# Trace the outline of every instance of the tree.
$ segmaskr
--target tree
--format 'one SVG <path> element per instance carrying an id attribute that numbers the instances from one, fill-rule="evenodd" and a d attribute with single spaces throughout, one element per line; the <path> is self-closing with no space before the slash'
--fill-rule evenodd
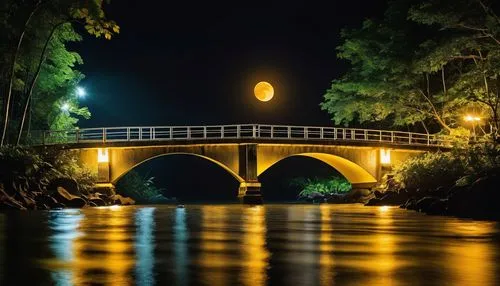
<path id="1" fill-rule="evenodd" d="M 351 67 L 342 78 L 334 80 L 331 87 L 326 93 L 321 107 L 330 113 L 336 124 L 349 124 L 370 121 L 389 121 L 396 127 L 421 125 L 423 129 L 453 133 L 459 130 L 464 112 L 472 108 L 479 108 L 478 112 L 482 112 L 489 107 L 490 111 L 486 120 L 492 124 L 492 133 L 498 134 L 498 66 L 500 47 L 497 41 L 500 29 L 500 23 L 491 6 L 483 1 L 474 0 L 434 1 L 399 0 L 391 2 L 382 21 L 366 20 L 360 29 L 343 30 L 342 35 L 343 43 L 337 48 L 339 58 L 350 61 Z"/>
<path id="2" fill-rule="evenodd" d="M 103 36 L 107 39 L 111 39 L 112 35 L 119 32 L 119 27 L 112 21 L 106 19 L 102 6 L 102 0 L 79 0 L 56 0 L 18 1 L 11 0 L 3 3 L 1 23 L 7 45 L 2 47 L 5 56 L 2 60 L 3 71 L 0 85 L 5 88 L 3 111 L 3 125 L 1 145 L 4 144 L 11 116 L 11 111 L 15 106 L 22 105 L 22 115 L 20 119 L 21 125 L 18 135 L 20 137 L 32 95 L 37 87 L 37 82 L 47 60 L 57 57 L 54 53 L 52 41 L 55 36 L 59 36 L 59 42 L 64 44 L 67 39 L 63 37 L 75 32 L 67 27 L 76 24 L 82 24 L 87 32 L 97 37 Z M 25 62 L 24 67 L 19 63 Z"/>

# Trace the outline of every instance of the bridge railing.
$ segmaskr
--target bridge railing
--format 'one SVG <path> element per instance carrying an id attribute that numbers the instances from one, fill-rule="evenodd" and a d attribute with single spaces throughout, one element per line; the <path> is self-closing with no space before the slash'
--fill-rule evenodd
<path id="1" fill-rule="evenodd" d="M 55 131 L 35 131 L 30 134 L 29 139 L 31 145 L 49 145 L 56 144 L 89 143 L 123 142 L 128 141 L 164 141 L 187 140 L 235 139 L 267 139 L 302 140 L 349 141 L 382 142 L 395 144 L 408 145 L 451 146 L 453 137 L 442 135 L 382 130 L 349 128 L 329 127 L 300 126 L 244 124 L 242 125 L 183 126 L 119 127 L 95 128 Z"/>

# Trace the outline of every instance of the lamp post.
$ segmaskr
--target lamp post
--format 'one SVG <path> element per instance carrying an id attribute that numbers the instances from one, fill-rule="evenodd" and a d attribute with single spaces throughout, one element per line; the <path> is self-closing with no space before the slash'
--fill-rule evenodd
<path id="1" fill-rule="evenodd" d="M 475 115 L 469 115 L 471 114 L 464 116 L 464 121 L 469 122 L 471 122 L 473 130 L 473 136 L 475 142 L 476 140 L 476 123 L 477 123 L 482 119 L 479 116 Z"/>

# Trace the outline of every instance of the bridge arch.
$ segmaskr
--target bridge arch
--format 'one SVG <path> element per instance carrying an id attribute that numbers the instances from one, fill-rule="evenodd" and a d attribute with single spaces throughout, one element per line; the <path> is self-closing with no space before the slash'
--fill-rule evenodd
<path id="1" fill-rule="evenodd" d="M 377 183 L 376 178 L 363 168 L 357 164 L 347 159 L 335 155 L 324 153 L 317 153 L 311 152 L 309 153 L 302 153 L 294 154 L 282 157 L 273 162 L 269 162 L 264 165 L 267 165 L 260 168 L 259 167 L 257 175 L 259 176 L 268 169 L 272 166 L 281 161 L 287 158 L 298 156 L 313 158 L 323 162 L 337 170 L 340 173 L 351 183 L 354 188 L 366 188 L 371 187 Z"/>
<path id="2" fill-rule="evenodd" d="M 202 155 L 193 153 L 181 152 L 176 152 L 172 153 L 168 153 L 155 155 L 147 158 L 134 164 L 131 166 L 129 166 L 115 178 L 113 179 L 112 183 L 115 184 L 124 176 L 136 167 L 144 163 L 153 159 L 166 156 L 177 155 L 184 155 L 193 156 L 197 157 L 202 158 L 217 165 L 225 170 L 235 178 L 239 183 L 243 183 L 245 180 L 230 168 L 224 164 L 214 159 L 207 156 Z"/>

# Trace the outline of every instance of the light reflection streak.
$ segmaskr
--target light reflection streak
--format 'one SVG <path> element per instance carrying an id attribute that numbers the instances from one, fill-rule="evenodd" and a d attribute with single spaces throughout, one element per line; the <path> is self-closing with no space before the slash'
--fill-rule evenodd
<path id="1" fill-rule="evenodd" d="M 320 264 L 320 285 L 334 285 L 334 270 L 333 270 L 335 263 L 333 252 L 335 247 L 333 243 L 333 231 L 331 223 L 331 212 L 330 205 L 324 204 L 320 205 L 321 221 L 321 226 L 319 246 L 320 254 L 319 262 Z"/>
<path id="2" fill-rule="evenodd" d="M 187 241 L 189 236 L 186 224 L 186 208 L 176 208 L 175 214 L 174 231 L 174 244 L 173 244 L 175 256 L 175 265 L 176 285 L 189 285 L 189 277 L 187 272 L 188 262 L 188 248 Z"/>
<path id="3" fill-rule="evenodd" d="M 266 248 L 266 235 L 265 210 L 263 206 L 254 206 L 252 207 L 246 207 L 243 211 L 243 223 L 242 228 L 244 232 L 242 240 L 243 240 L 241 248 L 242 248 L 243 255 L 242 259 L 244 264 L 241 275 L 242 285 L 266 285 L 267 276 L 266 271 L 268 266 L 269 252 Z"/>
<path id="4" fill-rule="evenodd" d="M 136 228 L 137 229 L 135 246 L 136 252 L 136 268 L 135 268 L 137 283 L 140 285 L 151 285 L 155 283 L 153 271 L 155 258 L 154 255 L 154 237 L 153 233 L 155 228 L 154 217 L 155 208 L 152 207 L 140 208 L 135 214 Z"/>
<path id="5" fill-rule="evenodd" d="M 205 205 L 201 207 L 202 221 L 201 240 L 200 251 L 201 251 L 198 263 L 202 269 L 201 277 L 202 275 L 205 284 L 217 286 L 220 285 L 229 285 L 227 267 L 230 267 L 237 262 L 232 262 L 229 254 L 225 253 L 227 241 L 226 222 L 228 218 L 226 206 L 209 205 Z"/>

